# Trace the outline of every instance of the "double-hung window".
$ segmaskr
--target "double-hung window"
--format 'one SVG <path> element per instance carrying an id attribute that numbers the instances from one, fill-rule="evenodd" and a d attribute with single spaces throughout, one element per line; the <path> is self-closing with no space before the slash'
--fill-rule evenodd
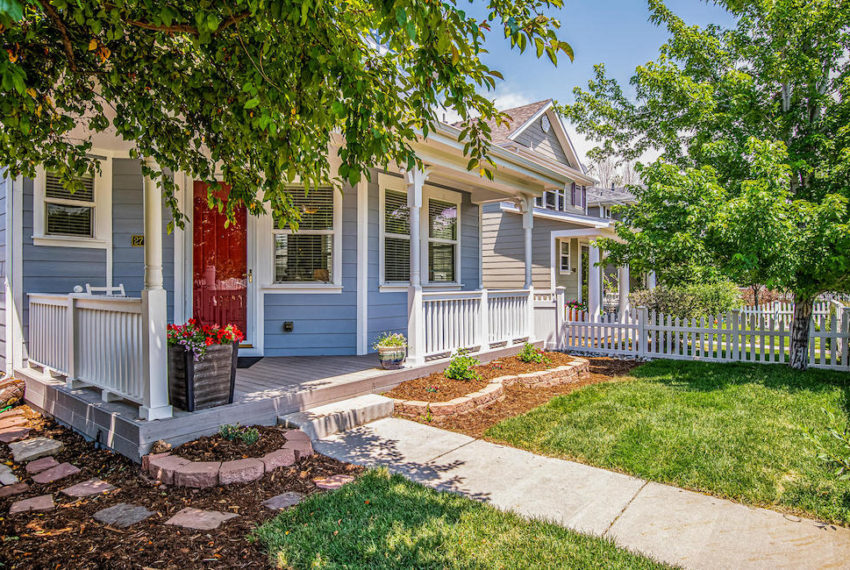
<path id="1" fill-rule="evenodd" d="M 95 180 L 93 176 L 87 176 L 76 179 L 82 185 L 72 192 L 64 187 L 59 177 L 55 173 L 47 171 L 45 175 L 44 198 L 43 196 L 45 218 L 44 235 L 50 237 L 59 236 L 83 238 L 90 239 L 94 237 L 95 209 Z"/>
<path id="2" fill-rule="evenodd" d="M 570 259 L 571 240 L 561 240 L 559 243 L 559 270 L 561 274 L 567 274 L 571 272 L 571 257 Z"/>
<path id="3" fill-rule="evenodd" d="M 428 198 L 428 269 L 429 281 L 435 283 L 453 283 L 457 281 L 457 264 L 459 241 L 459 226 L 458 222 L 459 202 L 433 198 Z"/>
<path id="4" fill-rule="evenodd" d="M 291 189 L 293 206 L 300 212 L 301 218 L 295 230 L 287 223 L 274 222 L 273 234 L 274 244 L 274 282 L 278 284 L 298 282 L 329 283 L 336 283 L 335 266 L 335 242 L 336 214 L 334 189 L 330 187 L 319 187 L 305 192 L 302 188 Z"/>
<path id="5" fill-rule="evenodd" d="M 111 158 L 99 158 L 100 172 L 95 175 L 85 175 L 75 179 L 74 192 L 64 186 L 60 177 L 56 172 L 40 168 L 34 181 L 33 194 L 33 243 L 38 246 L 58 246 L 100 248 L 108 248 L 111 238 L 111 199 L 112 165 Z"/>
<path id="6" fill-rule="evenodd" d="M 388 283 L 397 282 L 408 282 L 410 278 L 410 210 L 408 206 L 406 193 L 401 191 L 385 189 L 383 199 L 383 265 L 384 271 L 383 280 Z"/>

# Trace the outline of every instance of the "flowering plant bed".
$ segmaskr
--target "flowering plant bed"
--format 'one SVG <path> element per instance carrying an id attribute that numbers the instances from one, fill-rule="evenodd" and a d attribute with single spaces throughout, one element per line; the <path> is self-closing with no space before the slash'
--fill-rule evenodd
<path id="1" fill-rule="evenodd" d="M 200 325 L 196 319 L 189 319 L 185 325 L 169 324 L 167 330 L 168 346 L 179 346 L 188 352 L 192 353 L 195 361 L 199 360 L 206 354 L 208 347 L 215 345 L 228 345 L 237 344 L 244 339 L 244 335 L 236 325 L 230 324 L 223 327 L 216 325 Z"/>
<path id="2" fill-rule="evenodd" d="M 392 398 L 404 400 L 419 400 L 429 402 L 445 402 L 461 396 L 475 392 L 485 387 L 494 379 L 506 376 L 515 376 L 521 374 L 546 370 L 569 364 L 574 358 L 559 352 L 544 352 L 550 363 L 527 363 L 522 361 L 516 356 L 504 357 L 472 368 L 480 375 L 480 380 L 459 381 L 446 378 L 445 373 L 435 373 L 428 376 L 403 382 L 384 395 Z M 437 391 L 431 391 L 434 387 Z"/>
<path id="3" fill-rule="evenodd" d="M 385 395 L 395 399 L 394 408 L 396 414 L 403 417 L 432 419 L 459 414 L 463 414 L 488 407 L 504 398 L 505 386 L 520 384 L 530 388 L 541 387 L 577 382 L 588 372 L 588 360 L 575 358 L 559 353 L 545 353 L 545 361 L 541 363 L 524 363 L 517 357 L 502 359 L 480 366 L 480 379 L 468 381 L 453 381 L 436 374 L 403 383 Z M 413 400 L 403 395 L 411 392 L 416 395 Z M 440 395 L 440 386 L 445 388 Z"/>

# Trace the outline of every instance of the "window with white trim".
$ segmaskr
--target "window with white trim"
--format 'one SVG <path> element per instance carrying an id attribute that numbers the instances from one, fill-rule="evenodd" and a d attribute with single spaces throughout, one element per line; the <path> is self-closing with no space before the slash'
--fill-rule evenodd
<path id="1" fill-rule="evenodd" d="M 75 179 L 78 183 L 73 192 L 64 186 L 59 174 L 39 167 L 33 186 L 33 243 L 37 246 L 58 246 L 96 248 L 108 248 L 111 241 L 111 200 L 112 166 L 111 158 L 96 157 L 100 164 L 100 172 L 95 175 L 86 175 Z"/>
<path id="2" fill-rule="evenodd" d="M 408 282 L 410 278 L 410 211 L 407 200 L 407 193 L 399 191 L 386 189 L 383 196 L 383 266 L 384 270 L 383 281 L 388 283 L 397 282 Z"/>
<path id="3" fill-rule="evenodd" d="M 559 240 L 559 269 L 561 274 L 566 274 L 571 273 L 571 240 Z"/>
<path id="4" fill-rule="evenodd" d="M 274 283 L 334 283 L 337 278 L 334 272 L 335 241 L 338 225 L 335 200 L 337 194 L 332 187 L 320 187 L 305 192 L 299 188 L 292 190 L 292 200 L 294 207 L 300 211 L 301 217 L 295 230 L 287 223 L 282 224 L 275 219 L 273 229 L 273 271 Z"/>
<path id="5" fill-rule="evenodd" d="M 457 281 L 457 256 L 459 245 L 459 231 L 458 216 L 460 207 L 459 202 L 428 198 L 428 269 L 429 281 L 435 283 L 453 283 Z"/>
<path id="6" fill-rule="evenodd" d="M 95 180 L 92 175 L 76 178 L 82 185 L 73 192 L 64 187 L 58 175 L 48 170 L 45 174 L 44 195 L 44 235 L 49 237 L 58 236 L 84 238 L 93 238 L 95 229 Z"/>

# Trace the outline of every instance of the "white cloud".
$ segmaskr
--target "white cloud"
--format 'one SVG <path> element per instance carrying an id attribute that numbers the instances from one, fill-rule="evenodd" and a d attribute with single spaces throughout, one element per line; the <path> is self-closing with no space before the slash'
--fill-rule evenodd
<path id="1" fill-rule="evenodd" d="M 496 92 L 495 96 L 489 98 L 494 102 L 497 109 L 505 109 L 523 106 L 536 100 L 523 93 L 510 90 L 505 90 L 501 92 Z M 438 117 L 443 121 L 451 124 L 460 120 L 459 115 L 452 109 L 442 108 L 438 110 Z"/>

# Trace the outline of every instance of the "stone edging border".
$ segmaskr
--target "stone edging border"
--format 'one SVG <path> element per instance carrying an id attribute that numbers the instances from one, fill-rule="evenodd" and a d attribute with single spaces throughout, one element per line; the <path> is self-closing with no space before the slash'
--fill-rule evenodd
<path id="1" fill-rule="evenodd" d="M 292 465 L 298 460 L 313 454 L 311 439 L 302 430 L 293 429 L 285 431 L 286 442 L 281 448 L 260 458 L 250 458 L 221 462 L 192 461 L 171 453 L 149 454 L 142 457 L 142 471 L 151 477 L 165 484 L 183 487 L 203 488 L 240 483 L 248 483 L 258 479 L 278 468 Z"/>
<path id="2" fill-rule="evenodd" d="M 589 361 L 583 358 L 573 357 L 573 361 L 566 365 L 551 369 L 512 376 L 505 376 L 493 379 L 485 387 L 478 391 L 449 401 L 432 403 L 414 400 L 404 400 L 394 399 L 394 412 L 402 416 L 414 418 L 430 414 L 434 416 L 444 416 L 466 413 L 484 408 L 504 398 L 504 387 L 519 383 L 526 387 L 548 387 L 573 382 L 589 371 Z"/>

